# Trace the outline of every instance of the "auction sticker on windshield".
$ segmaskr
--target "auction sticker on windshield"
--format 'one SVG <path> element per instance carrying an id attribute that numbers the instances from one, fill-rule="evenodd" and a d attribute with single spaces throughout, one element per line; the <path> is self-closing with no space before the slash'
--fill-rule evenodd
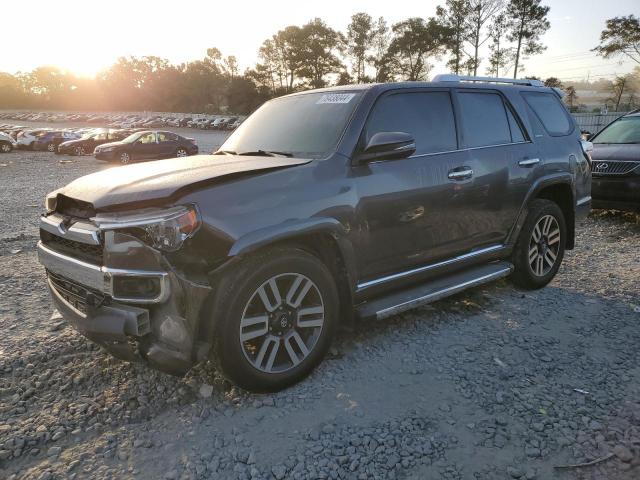
<path id="1" fill-rule="evenodd" d="M 326 94 L 322 95 L 320 99 L 315 104 L 344 104 L 348 103 L 355 97 L 355 93 L 337 93 L 333 94 Z"/>

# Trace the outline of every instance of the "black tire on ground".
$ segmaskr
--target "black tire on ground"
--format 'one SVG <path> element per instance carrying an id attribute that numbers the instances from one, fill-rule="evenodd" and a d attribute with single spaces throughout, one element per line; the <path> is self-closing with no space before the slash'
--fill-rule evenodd
<path id="1" fill-rule="evenodd" d="M 213 358 L 226 378 L 242 388 L 255 392 L 272 392 L 281 390 L 303 379 L 321 362 L 329 348 L 339 317 L 339 299 L 334 279 L 328 268 L 313 255 L 295 247 L 274 247 L 249 256 L 220 280 L 210 318 L 214 323 Z M 322 304 L 324 319 L 319 332 L 314 328 L 313 341 L 308 341 L 308 353 L 289 354 L 289 349 L 297 346 L 289 335 L 300 326 L 302 313 L 293 313 L 289 330 L 275 332 L 275 326 L 281 325 L 281 317 L 277 310 L 273 310 L 273 318 L 264 324 L 265 334 L 248 342 L 241 343 L 241 323 L 250 309 L 265 305 L 258 292 L 262 287 L 266 290 L 269 280 L 276 278 L 286 282 L 288 275 L 304 277 L 315 285 L 309 290 L 317 302 Z M 271 372 L 258 368 L 260 352 L 264 349 L 262 358 L 270 357 L 274 349 L 279 352 L 274 356 L 286 366 Z M 282 308 L 288 308 L 287 295 L 294 289 L 293 280 L 289 287 L 281 285 Z M 285 365 L 294 357 L 299 355 L 298 364 Z M 266 350 L 265 344 L 270 336 L 272 342 Z M 300 330 L 304 336 L 308 330 Z M 305 301 L 310 294 L 304 293 Z M 253 364 L 250 357 L 254 354 Z M 290 298 L 297 298 L 297 293 Z"/>
<path id="2" fill-rule="evenodd" d="M 536 199 L 531 202 L 528 214 L 515 246 L 512 259 L 515 269 L 510 278 L 516 286 L 526 289 L 539 289 L 548 284 L 555 276 L 563 259 L 567 235 L 564 214 L 560 208 L 555 202 L 545 199 Z M 548 232 L 543 231 L 548 224 Z"/>
<path id="3" fill-rule="evenodd" d="M 2 141 L 0 143 L 0 153 L 9 153 L 13 150 L 13 146 L 10 142 Z"/>
<path id="4" fill-rule="evenodd" d="M 188 156 L 188 153 L 186 149 L 181 147 L 177 149 L 176 153 L 176 157 L 184 157 Z"/>

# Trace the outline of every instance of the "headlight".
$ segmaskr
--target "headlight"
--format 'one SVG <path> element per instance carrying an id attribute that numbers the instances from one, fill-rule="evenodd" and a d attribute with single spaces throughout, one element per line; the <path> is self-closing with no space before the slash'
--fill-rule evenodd
<path id="1" fill-rule="evenodd" d="M 155 248 L 165 251 L 171 252 L 179 250 L 187 239 L 193 236 L 201 225 L 200 215 L 194 205 L 173 207 L 168 209 L 151 209 L 135 213 L 110 214 L 96 216 L 95 220 L 101 230 L 125 230 Z"/>

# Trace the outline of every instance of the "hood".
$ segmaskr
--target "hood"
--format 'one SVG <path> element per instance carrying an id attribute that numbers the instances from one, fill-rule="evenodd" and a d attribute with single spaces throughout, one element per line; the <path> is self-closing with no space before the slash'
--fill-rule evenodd
<path id="1" fill-rule="evenodd" d="M 640 161 L 640 144 L 595 144 L 591 155 L 593 160 L 629 160 Z"/>
<path id="2" fill-rule="evenodd" d="M 120 141 L 115 141 L 113 142 L 106 143 L 99 145 L 101 146 L 96 147 L 96 150 L 100 151 L 110 147 L 116 147 L 121 146 L 126 144 L 126 142 Z"/>
<path id="3" fill-rule="evenodd" d="M 282 157 L 276 157 L 221 155 L 198 155 L 195 156 L 135 164 L 111 168 L 79 178 L 56 192 L 70 198 L 89 203 L 97 210 L 121 204 L 136 202 L 147 202 L 167 198 L 185 189 L 237 174 L 249 172 L 258 172 L 307 164 L 311 160 Z"/>

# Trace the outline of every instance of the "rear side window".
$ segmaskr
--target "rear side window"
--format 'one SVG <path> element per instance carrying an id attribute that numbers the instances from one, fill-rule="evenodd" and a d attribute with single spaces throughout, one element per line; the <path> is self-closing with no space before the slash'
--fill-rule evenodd
<path id="1" fill-rule="evenodd" d="M 525 92 L 523 95 L 527 103 L 531 108 L 539 119 L 548 133 L 553 136 L 566 136 L 573 132 L 574 127 L 573 124 L 557 96 L 551 93 Z"/>
<path id="2" fill-rule="evenodd" d="M 464 145 L 469 148 L 512 143 L 511 130 L 507 114 L 507 110 L 500 95 L 494 93 L 476 92 L 460 92 L 458 96 L 461 113 L 462 134 Z"/>
<path id="3" fill-rule="evenodd" d="M 449 151 L 457 149 L 456 129 L 451 100 L 449 92 L 412 92 L 408 93 L 398 93 L 385 96 L 378 100 L 368 121 L 366 132 L 367 143 L 374 134 L 381 132 L 403 132 L 412 134 L 416 142 L 416 155 Z"/>

